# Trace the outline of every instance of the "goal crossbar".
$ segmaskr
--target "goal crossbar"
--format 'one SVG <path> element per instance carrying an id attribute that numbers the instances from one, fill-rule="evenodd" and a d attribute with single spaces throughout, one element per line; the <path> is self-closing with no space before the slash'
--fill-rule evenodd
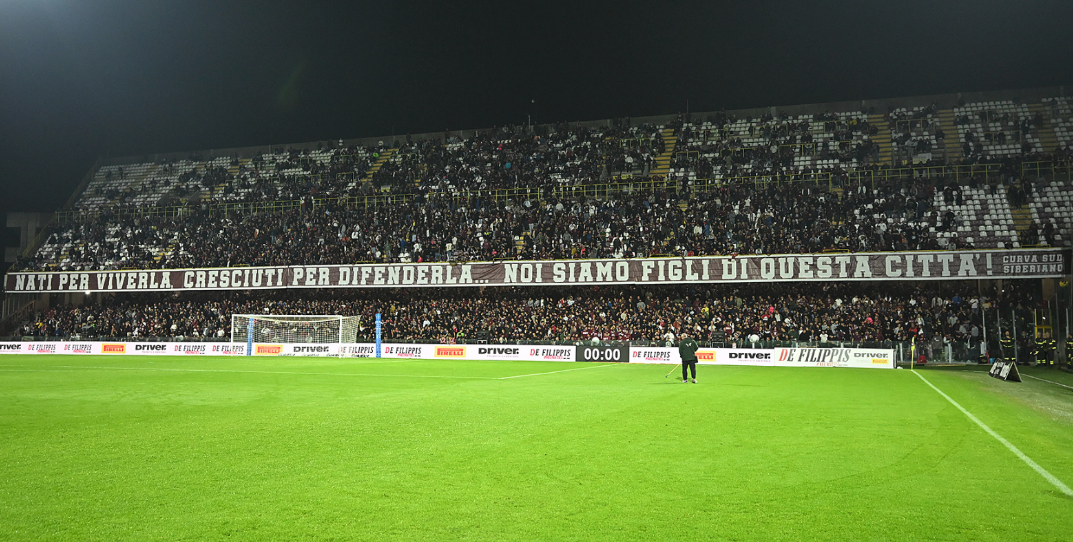
<path id="1" fill-rule="evenodd" d="M 359 318 L 336 315 L 290 315 L 268 314 L 232 314 L 231 342 L 248 344 L 259 343 L 336 343 L 355 342 Z"/>

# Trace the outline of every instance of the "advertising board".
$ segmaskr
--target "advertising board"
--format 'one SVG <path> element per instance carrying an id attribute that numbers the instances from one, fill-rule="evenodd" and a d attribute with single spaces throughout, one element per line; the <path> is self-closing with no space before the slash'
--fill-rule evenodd
<path id="1" fill-rule="evenodd" d="M 893 350 L 886 349 L 832 348 L 776 348 L 772 349 L 750 348 L 705 348 L 697 351 L 698 365 L 709 365 L 779 366 L 784 367 L 843 367 L 866 368 L 895 368 Z M 635 363 L 663 363 L 676 364 L 681 362 L 677 348 L 661 347 L 630 347 L 630 362 Z"/>
<path id="2" fill-rule="evenodd" d="M 446 344 L 388 344 L 382 344 L 382 358 L 445 360 L 460 359 L 487 360 L 628 362 L 677 364 L 681 361 L 676 347 L 581 346 L 485 344 L 456 345 Z M 704 348 L 697 351 L 698 363 L 704 365 L 723 365 L 812 367 L 895 368 L 894 352 L 890 349 L 832 348 L 780 348 L 771 349 L 755 348 Z M 22 342 L 0 342 L 0 354 L 69 354 L 205 356 L 210 355 L 246 355 L 246 345 L 239 343 L 151 342 L 114 342 L 70 341 L 60 342 L 26 341 Z M 254 343 L 252 353 L 256 356 L 318 356 L 375 357 L 375 345 L 371 343 L 334 344 L 286 343 L 270 344 Z"/>

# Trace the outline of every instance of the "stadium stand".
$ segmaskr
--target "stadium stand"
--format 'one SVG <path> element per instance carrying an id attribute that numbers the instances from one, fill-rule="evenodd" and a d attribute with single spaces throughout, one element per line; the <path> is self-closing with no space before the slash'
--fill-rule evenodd
<path id="1" fill-rule="evenodd" d="M 198 152 L 101 166 L 13 270 L 80 270 L 523 259 L 627 258 L 676 255 L 774 254 L 1070 246 L 1073 192 L 1070 168 L 1073 121 L 1068 98 L 976 100 L 956 105 L 954 98 L 902 102 L 881 115 L 860 103 L 780 112 L 770 109 L 538 126 L 505 126 L 486 130 L 227 151 L 202 157 Z M 455 341 L 485 329 L 494 341 L 656 340 L 668 325 L 701 325 L 700 336 L 738 341 L 754 333 L 769 341 L 818 341 L 821 331 L 831 340 L 869 341 L 904 340 L 916 335 L 972 344 L 976 312 L 952 298 L 979 298 L 972 290 L 909 283 L 883 286 L 835 284 L 687 288 L 567 290 L 539 294 L 519 290 L 308 293 L 141 295 L 104 296 L 82 305 L 50 308 L 17 325 L 21 334 L 42 338 L 70 336 L 228 338 L 232 312 L 390 314 L 389 333 L 394 340 Z M 1037 295 L 1036 286 L 1009 286 L 1025 300 Z M 987 296 L 993 303 L 1004 298 L 994 291 Z"/>
<path id="2" fill-rule="evenodd" d="M 673 254 L 711 255 L 821 252 L 825 250 L 901 250 L 1000 246 L 1011 241 L 1009 210 L 1000 197 L 984 189 L 944 185 L 941 179 L 898 179 L 877 183 L 875 189 L 860 183 L 839 193 L 812 185 L 766 186 L 731 184 L 704 191 L 674 194 L 665 190 L 621 194 L 610 199 L 557 197 L 495 200 L 481 195 L 462 200 L 433 194 L 368 209 L 328 205 L 299 207 L 282 213 L 218 216 L 197 210 L 172 218 L 126 215 L 75 222 L 52 234 L 36 260 L 22 262 L 23 268 L 72 270 L 141 268 L 166 268 L 323 263 L 469 260 L 634 257 Z M 65 250 L 57 263 L 54 255 Z"/>

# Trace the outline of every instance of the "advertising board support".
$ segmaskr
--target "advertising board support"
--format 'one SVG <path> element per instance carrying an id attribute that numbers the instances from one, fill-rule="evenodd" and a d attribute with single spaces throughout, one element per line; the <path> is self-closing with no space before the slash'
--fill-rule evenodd
<path id="1" fill-rule="evenodd" d="M 253 342 L 254 332 L 255 318 L 249 318 L 247 325 L 247 331 L 246 354 L 247 356 L 251 356 L 253 351 Z"/>
<path id="2" fill-rule="evenodd" d="M 382 326 L 381 317 L 381 313 L 376 313 L 375 318 L 375 358 L 381 358 L 382 337 L 381 332 Z"/>

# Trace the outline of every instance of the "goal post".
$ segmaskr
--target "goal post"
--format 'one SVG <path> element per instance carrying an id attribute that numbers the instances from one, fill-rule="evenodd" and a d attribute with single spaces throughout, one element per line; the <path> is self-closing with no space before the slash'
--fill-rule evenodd
<path id="1" fill-rule="evenodd" d="M 232 343 L 245 343 L 247 355 L 251 354 L 254 343 L 333 343 L 338 344 L 355 342 L 358 328 L 358 317 L 351 317 L 336 315 L 279 315 L 257 314 L 232 314 L 231 339 Z"/>

